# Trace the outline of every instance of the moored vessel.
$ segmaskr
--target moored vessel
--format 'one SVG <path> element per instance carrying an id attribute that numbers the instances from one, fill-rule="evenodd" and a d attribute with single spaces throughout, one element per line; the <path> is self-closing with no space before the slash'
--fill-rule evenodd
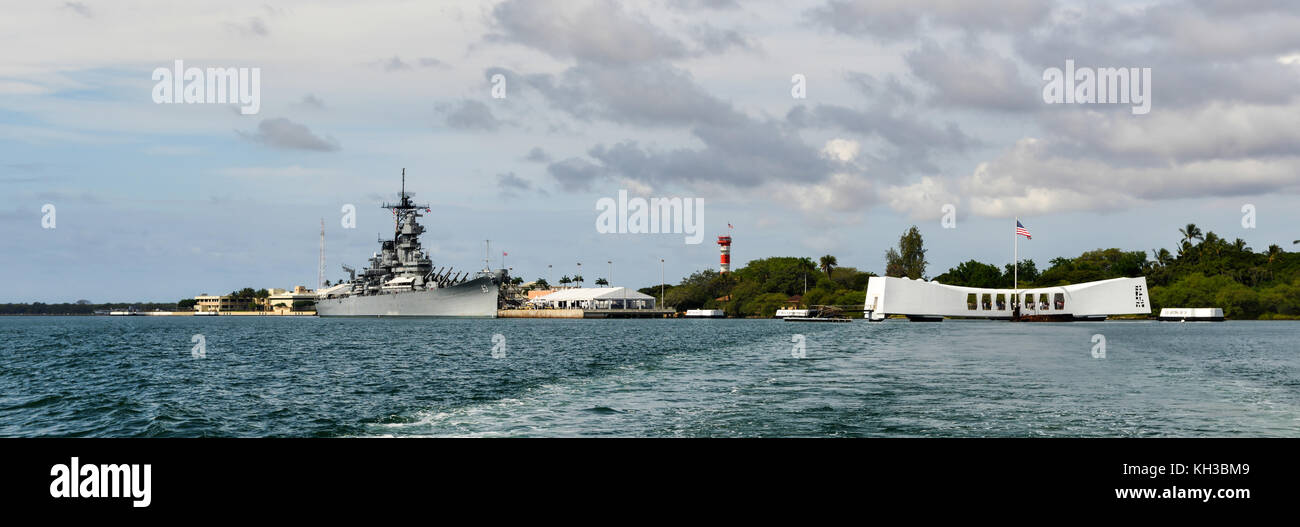
<path id="1" fill-rule="evenodd" d="M 394 213 L 395 226 L 392 238 L 379 240 L 382 249 L 370 258 L 369 265 L 358 274 L 352 267 L 343 266 L 350 276 L 346 282 L 319 291 L 316 306 L 318 315 L 324 317 L 346 316 L 357 317 L 473 317 L 496 318 L 500 287 L 508 278 L 505 268 L 494 271 L 487 268 L 476 272 L 459 272 L 450 267 L 435 268 L 432 260 L 422 248 L 418 238 L 426 229 L 416 220 L 431 210 L 428 205 L 415 204 L 405 189 L 404 169 L 398 203 L 381 205 Z"/>

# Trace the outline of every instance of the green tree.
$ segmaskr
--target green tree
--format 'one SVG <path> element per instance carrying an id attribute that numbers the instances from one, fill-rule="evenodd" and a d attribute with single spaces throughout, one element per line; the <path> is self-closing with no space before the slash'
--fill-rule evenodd
<path id="1" fill-rule="evenodd" d="M 832 275 L 833 268 L 838 265 L 837 258 L 828 254 L 820 257 L 820 268 L 828 277 Z"/>
<path id="2" fill-rule="evenodd" d="M 923 239 L 917 227 L 914 225 L 900 237 L 897 251 L 892 248 L 887 251 L 886 258 L 886 276 L 906 277 L 914 279 L 920 279 L 925 277 L 925 271 L 928 263 L 925 257 L 926 251 L 923 244 Z"/>
<path id="3" fill-rule="evenodd" d="M 1190 223 L 1183 228 L 1179 229 L 1179 231 L 1183 236 L 1183 242 L 1190 243 L 1196 240 L 1203 239 L 1202 231 L 1194 224 Z"/>
<path id="4" fill-rule="evenodd" d="M 876 275 L 874 273 L 861 271 L 853 267 L 836 267 L 833 280 L 839 288 L 860 291 L 865 291 L 869 278 Z"/>
<path id="5" fill-rule="evenodd" d="M 677 286 L 666 292 L 665 297 L 665 304 L 672 306 L 679 310 L 697 309 L 717 306 L 716 298 L 725 296 L 727 292 L 731 292 L 734 284 L 727 276 L 719 273 L 715 270 L 707 269 L 693 274 L 684 278 Z M 735 306 L 740 302 L 733 302 L 731 306 Z M 740 309 L 735 307 L 731 309 Z"/>
<path id="6" fill-rule="evenodd" d="M 982 263 L 972 259 L 962 263 L 934 279 L 944 284 L 972 287 L 989 288 L 997 288 L 1009 285 L 1009 283 L 1004 284 L 1004 275 L 995 265 Z"/>
<path id="7" fill-rule="evenodd" d="M 1267 252 L 1267 262 L 1271 264 L 1284 252 L 1281 247 L 1275 244 L 1273 244 L 1268 247 Z"/>
<path id="8" fill-rule="evenodd" d="M 787 302 L 787 297 L 779 293 L 764 293 L 748 301 L 742 308 L 743 314 L 750 316 L 756 316 L 770 318 L 775 315 L 776 310 L 781 309 Z"/>
<path id="9" fill-rule="evenodd" d="M 885 275 L 888 277 L 903 277 L 907 275 L 901 257 L 895 248 L 889 248 L 886 254 Z"/>
<path id="10" fill-rule="evenodd" d="M 1023 259 L 1019 262 L 1018 271 L 1009 263 L 1004 265 L 1003 282 L 1012 286 L 1018 285 L 1022 287 L 1029 286 L 1039 280 L 1040 274 L 1033 259 Z"/>
<path id="11" fill-rule="evenodd" d="M 1152 249 L 1153 260 L 1161 266 L 1166 266 L 1173 262 L 1174 259 L 1172 254 L 1166 249 L 1162 248 L 1158 250 Z"/>

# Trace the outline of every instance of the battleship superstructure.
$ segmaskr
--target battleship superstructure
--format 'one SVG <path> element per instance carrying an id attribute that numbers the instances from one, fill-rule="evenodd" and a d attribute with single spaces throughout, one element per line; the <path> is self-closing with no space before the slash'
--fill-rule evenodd
<path id="1" fill-rule="evenodd" d="M 369 265 L 358 274 L 352 267 L 342 266 L 351 276 L 347 282 L 319 290 L 316 309 L 319 316 L 411 316 L 434 317 L 496 317 L 500 286 L 507 281 L 507 272 L 503 269 L 494 272 L 486 268 L 476 272 L 456 272 L 449 267 L 435 269 L 432 261 L 422 249 L 418 237 L 426 230 L 416 220 L 423 215 L 420 211 L 430 212 L 429 205 L 414 204 L 406 190 L 404 169 L 398 203 L 381 205 L 394 213 L 395 227 L 392 239 L 380 239 L 381 250 L 369 259 Z"/>

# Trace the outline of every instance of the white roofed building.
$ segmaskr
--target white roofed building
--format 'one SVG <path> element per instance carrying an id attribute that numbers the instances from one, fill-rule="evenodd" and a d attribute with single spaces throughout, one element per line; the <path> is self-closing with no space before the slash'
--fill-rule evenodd
<path id="1" fill-rule="evenodd" d="M 571 288 L 557 291 L 531 299 L 529 303 L 537 307 L 557 309 L 655 309 L 656 299 L 652 296 L 622 287 L 605 287 L 603 288 Z"/>

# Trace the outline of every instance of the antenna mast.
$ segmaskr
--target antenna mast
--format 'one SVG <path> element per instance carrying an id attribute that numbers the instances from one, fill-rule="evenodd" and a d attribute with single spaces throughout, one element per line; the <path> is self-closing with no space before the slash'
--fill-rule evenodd
<path id="1" fill-rule="evenodd" d="M 318 267 L 318 291 L 323 288 L 325 271 L 325 234 L 323 218 L 321 218 L 320 245 Z"/>

